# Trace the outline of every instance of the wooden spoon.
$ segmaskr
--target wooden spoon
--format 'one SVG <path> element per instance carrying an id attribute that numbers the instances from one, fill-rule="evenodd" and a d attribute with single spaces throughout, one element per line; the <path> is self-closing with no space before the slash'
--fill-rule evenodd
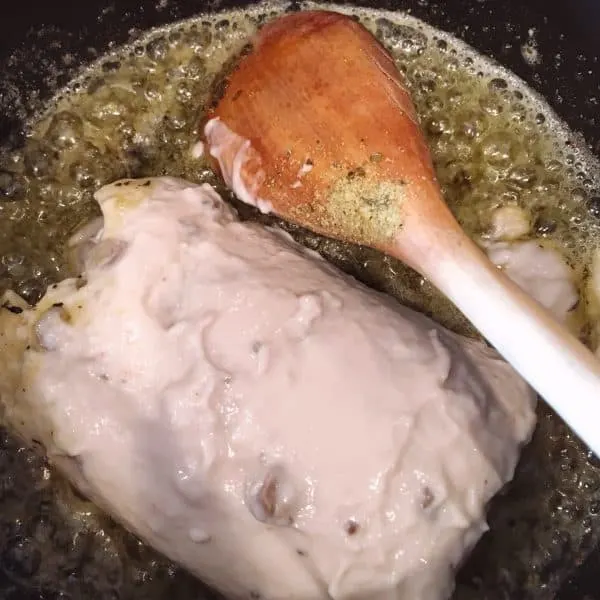
<path id="1" fill-rule="evenodd" d="M 411 99 L 391 57 L 368 31 L 351 18 L 332 12 L 315 11 L 287 15 L 263 27 L 251 50 L 231 76 L 224 94 L 204 129 L 211 155 L 218 161 L 224 180 L 242 200 L 328 236 L 376 248 L 407 263 L 441 290 L 590 447 L 600 456 L 600 361 L 538 304 L 502 273 L 462 231 L 443 199 Z"/>

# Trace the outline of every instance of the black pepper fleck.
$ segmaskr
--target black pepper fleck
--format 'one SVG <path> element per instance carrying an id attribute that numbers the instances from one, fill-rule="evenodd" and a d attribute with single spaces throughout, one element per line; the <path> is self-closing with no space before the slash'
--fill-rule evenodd
<path id="1" fill-rule="evenodd" d="M 355 535 L 358 531 L 360 527 L 358 523 L 355 520 L 351 519 L 346 523 L 345 528 L 346 533 L 350 536 L 351 536 Z"/>
<path id="2" fill-rule="evenodd" d="M 4 303 L 1 307 L 9 311 L 14 314 L 21 314 L 24 310 L 20 307 L 11 305 L 7 303 Z"/>
<path id="3" fill-rule="evenodd" d="M 297 553 L 299 556 L 306 557 L 307 555 L 308 554 L 304 551 L 300 549 L 297 549 Z"/>
<path id="4" fill-rule="evenodd" d="M 151 185 L 151 181 L 150 180 L 148 180 L 146 181 L 142 184 L 144 187 L 147 187 Z"/>
<path id="5" fill-rule="evenodd" d="M 427 486 L 425 486 L 422 491 L 421 504 L 422 509 L 426 510 L 428 508 L 434 503 L 435 497 L 431 489 Z"/>
<path id="6" fill-rule="evenodd" d="M 356 178 L 361 178 L 366 176 L 366 173 L 363 167 L 358 167 L 357 168 L 350 170 L 347 175 L 347 179 L 352 180 Z"/>
<path id="7" fill-rule="evenodd" d="M 53 307 L 57 307 L 59 308 L 64 306 L 64 303 L 62 302 L 55 302 L 57 303 L 53 303 Z"/>

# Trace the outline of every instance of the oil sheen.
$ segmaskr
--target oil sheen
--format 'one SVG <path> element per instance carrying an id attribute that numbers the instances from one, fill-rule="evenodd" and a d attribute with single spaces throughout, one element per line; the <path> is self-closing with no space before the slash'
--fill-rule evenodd
<path id="1" fill-rule="evenodd" d="M 148 33 L 131 45 L 114 50 L 86 69 L 29 123 L 24 147 L 17 152 L 0 151 L 0 292 L 11 287 L 33 304 L 41 297 L 47 285 L 72 273 L 64 242 L 81 226 L 98 215 L 92 194 L 98 187 L 118 178 L 169 175 L 212 184 L 247 218 L 278 225 L 352 275 L 462 333 L 474 335 L 464 318 L 426 281 L 400 263 L 371 250 L 335 242 L 280 222 L 238 202 L 224 189 L 204 158 L 193 153 L 205 109 L 218 94 L 226 75 L 258 26 L 286 9 L 285 5 L 263 4 L 246 11 L 205 15 Z M 557 118 L 544 101 L 510 73 L 453 38 L 409 16 L 397 13 L 348 8 L 382 41 L 394 57 L 411 90 L 446 199 L 468 234 L 483 240 L 492 232 L 494 211 L 502 205 L 523 208 L 532 226 L 528 237 L 555 246 L 575 270 L 578 287 L 583 291 L 593 251 L 600 245 L 600 181 L 598 166 L 583 144 Z M 45 590 L 59 598 L 164 598 L 168 594 L 181 600 L 211 596 L 201 585 L 138 542 L 80 497 L 33 452 L 24 448 L 4 429 L 0 429 L 0 545 L 3 568 L 17 597 L 24 597 L 27 588 Z M 539 426 L 511 486 L 491 504 L 490 530 L 460 573 L 455 597 L 462 600 L 512 597 L 549 598 L 567 573 L 556 566 L 579 563 L 600 539 L 600 466 L 542 403 Z M 572 318 L 584 342 L 596 346 L 587 302 L 580 301 Z M 335 8 L 311 3 L 306 8 Z"/>

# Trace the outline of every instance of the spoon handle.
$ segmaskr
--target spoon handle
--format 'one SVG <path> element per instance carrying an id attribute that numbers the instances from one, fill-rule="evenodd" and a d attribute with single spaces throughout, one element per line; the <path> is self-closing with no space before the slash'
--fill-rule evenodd
<path id="1" fill-rule="evenodd" d="M 600 361 L 544 308 L 490 262 L 486 255 L 456 226 L 445 230 L 421 228 L 417 236 L 411 235 L 409 253 L 413 260 L 406 261 L 407 249 L 400 236 L 395 254 L 407 262 L 427 278 L 456 305 L 481 333 L 515 369 L 564 420 L 596 454 L 600 457 Z"/>

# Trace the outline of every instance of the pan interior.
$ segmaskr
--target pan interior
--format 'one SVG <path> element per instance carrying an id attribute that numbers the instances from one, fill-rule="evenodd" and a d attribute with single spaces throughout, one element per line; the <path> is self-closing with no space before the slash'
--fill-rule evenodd
<path id="1" fill-rule="evenodd" d="M 131 45 L 115 49 L 82 72 L 29 123 L 24 147 L 17 151 L 0 150 L 0 292 L 10 287 L 35 304 L 48 285 L 72 273 L 64 243 L 78 227 L 98 215 L 92 194 L 101 185 L 121 177 L 140 177 L 166 174 L 215 185 L 240 211 L 243 217 L 281 226 L 296 238 L 360 280 L 428 314 L 457 332 L 476 335 L 461 315 L 423 279 L 398 262 L 370 250 L 332 241 L 255 213 L 224 190 L 203 158 L 194 158 L 191 150 L 198 137 L 198 121 L 250 36 L 265 21 L 289 8 L 281 4 L 261 4 L 249 10 L 208 14 L 146 34 Z M 596 348 L 596 327 L 585 293 L 591 258 L 600 238 L 600 180 L 598 164 L 581 141 L 560 122 L 546 103 L 513 75 L 450 36 L 408 15 L 373 10 L 344 8 L 357 16 L 387 47 L 406 77 L 434 158 L 437 173 L 450 206 L 471 236 L 484 239 L 491 232 L 494 209 L 509 204 L 525 209 L 532 226 L 528 237 L 555 246 L 573 268 L 582 299 L 570 316 L 571 325 L 592 348 Z M 79 496 L 36 453 L 22 446 L 5 428 L 0 430 L 0 545 L 7 588 L 18 594 L 40 588 L 67 598 L 191 598 L 208 597 L 202 586 L 134 539 Z M 491 529 L 460 573 L 455 598 L 548 598 L 600 540 L 600 466 L 544 405 L 540 403 L 538 431 L 525 453 L 514 481 L 492 504 L 489 517 Z M 523 61 L 538 62 L 534 30 L 522 47 Z M 340 8 L 311 3 L 306 8 Z"/>

